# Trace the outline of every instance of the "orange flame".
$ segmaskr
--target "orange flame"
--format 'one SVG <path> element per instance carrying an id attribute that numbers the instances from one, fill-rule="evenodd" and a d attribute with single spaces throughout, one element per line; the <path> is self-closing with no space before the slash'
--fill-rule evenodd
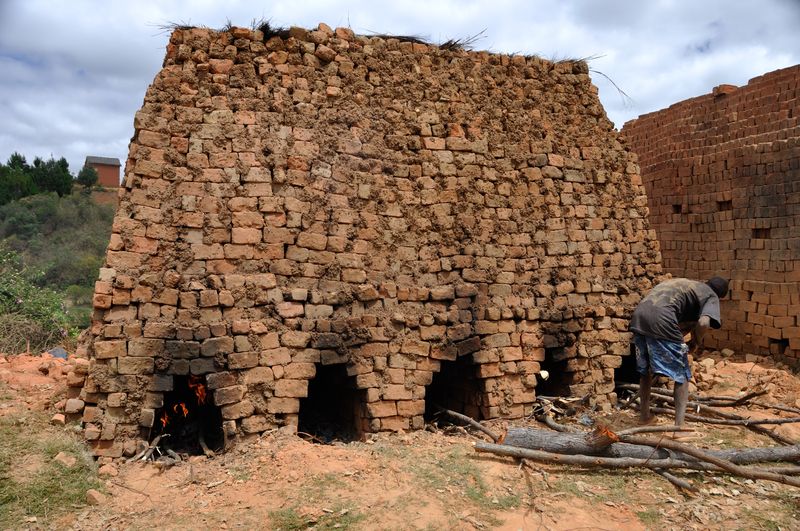
<path id="1" fill-rule="evenodd" d="M 180 413 L 185 417 L 189 416 L 188 415 L 188 410 L 183 402 L 178 404 L 173 405 L 173 411 L 176 413 Z"/>
<path id="2" fill-rule="evenodd" d="M 201 377 L 197 376 L 190 376 L 188 384 L 189 386 L 194 392 L 196 396 L 198 405 L 205 404 L 206 398 L 206 388 L 202 381 Z"/>
<path id="3" fill-rule="evenodd" d="M 161 416 L 160 421 L 162 425 L 162 428 L 165 428 L 169 420 L 168 415 L 166 411 L 163 411 Z"/>

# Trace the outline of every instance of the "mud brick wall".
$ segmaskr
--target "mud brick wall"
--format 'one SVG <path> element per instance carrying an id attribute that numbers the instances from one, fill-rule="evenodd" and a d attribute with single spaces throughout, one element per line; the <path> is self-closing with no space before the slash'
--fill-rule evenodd
<path id="1" fill-rule="evenodd" d="M 303 399 L 320 366 L 343 364 L 359 399 L 358 428 L 363 432 L 422 428 L 427 387 L 445 363 L 466 362 L 473 392 L 463 394 L 463 410 L 484 418 L 530 414 L 541 364 L 560 364 L 557 377 L 574 394 L 592 393 L 600 403 L 613 399 L 614 369 L 628 351 L 626 328 L 630 311 L 661 272 L 658 243 L 646 220 L 646 200 L 637 169 L 605 115 L 583 62 L 552 63 L 538 58 L 452 50 L 394 39 L 367 38 L 322 25 L 314 32 L 292 27 L 288 35 L 267 38 L 259 31 L 175 30 L 163 65 L 138 112 L 106 264 L 96 285 L 94 323 L 83 345 L 92 362 L 81 393 L 87 436 L 100 456 L 133 452 L 132 440 L 146 437 L 177 375 L 203 375 L 221 411 L 226 435 L 256 433 L 281 424 L 296 424 Z"/>
<path id="2" fill-rule="evenodd" d="M 665 271 L 681 277 L 706 278 L 716 273 L 732 279 L 730 298 L 723 302 L 723 329 L 714 333 L 710 345 L 748 352 L 770 353 L 796 362 L 800 353 L 800 194 L 800 65 L 755 77 L 745 86 L 721 85 L 709 94 L 681 102 L 627 123 L 622 131 L 630 146 L 638 155 L 650 209 L 650 220 L 660 239 Z"/>

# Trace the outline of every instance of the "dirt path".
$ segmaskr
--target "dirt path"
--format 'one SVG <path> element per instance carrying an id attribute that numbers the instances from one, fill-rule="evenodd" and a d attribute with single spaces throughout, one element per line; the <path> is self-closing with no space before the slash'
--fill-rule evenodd
<path id="1" fill-rule="evenodd" d="M 522 468 L 510 459 L 475 454 L 470 445 L 476 438 L 459 428 L 378 436 L 367 441 L 329 445 L 314 444 L 292 434 L 276 431 L 240 444 L 231 451 L 215 458 L 195 457 L 164 472 L 144 463 L 120 464 L 102 480 L 107 499 L 98 507 L 53 507 L 48 516 L 40 516 L 34 522 L 23 519 L 10 527 L 94 530 L 218 528 L 223 529 L 506 529 L 510 530 L 637 529 L 798 529 L 800 491 L 764 482 L 754 483 L 733 478 L 680 474 L 700 487 L 700 495 L 686 498 L 661 478 L 645 471 L 600 472 L 534 465 L 533 469 Z M 41 372 L 42 358 L 18 358 L 0 362 L 0 418 L 6 421 L 46 410 L 63 394 L 63 377 L 59 368 Z M 800 383 L 794 375 L 766 364 L 719 362 L 703 370 L 701 380 L 720 381 L 709 388 L 717 394 L 733 394 L 756 379 L 771 387 L 769 398 L 792 404 L 800 397 Z M 772 440 L 736 428 L 704 429 L 703 446 L 772 445 Z M 615 412 L 609 420 L 623 425 L 633 421 L 631 412 Z M 796 429 L 787 427 L 785 435 L 800 437 Z M 42 437 L 52 436 L 52 428 L 42 428 Z"/>

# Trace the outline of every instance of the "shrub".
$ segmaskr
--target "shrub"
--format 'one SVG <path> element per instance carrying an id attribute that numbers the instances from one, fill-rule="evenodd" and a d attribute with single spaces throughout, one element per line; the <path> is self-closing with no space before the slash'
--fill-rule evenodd
<path id="1" fill-rule="evenodd" d="M 89 325 L 92 310 L 91 299 L 99 268 L 103 265 L 114 213 L 114 205 L 97 205 L 88 195 L 77 194 L 61 197 L 52 192 L 32 196 L 0 206 L 0 351 L 17 352 L 24 350 L 26 338 L 31 340 L 31 350 L 41 350 L 64 341 L 65 331 L 74 332 Z"/>
<path id="2" fill-rule="evenodd" d="M 42 270 L 43 274 L 36 280 L 36 284 L 62 290 L 72 285 L 92 287 L 103 262 L 110 235 L 114 212 L 113 205 L 98 205 L 85 195 L 75 194 L 61 198 L 53 193 L 32 196 L 0 207 L 0 239 L 4 239 L 7 247 L 19 252 L 28 266 Z"/>
<path id="3" fill-rule="evenodd" d="M 24 267 L 18 254 L 0 246 L 0 351 L 13 353 L 24 350 L 26 341 L 29 340 L 31 350 L 37 352 L 59 343 L 69 335 L 70 317 L 63 307 L 62 298 L 60 294 L 50 289 L 40 287 L 35 284 L 37 274 Z"/>
<path id="4" fill-rule="evenodd" d="M 37 189 L 30 175 L 18 168 L 14 167 L 8 167 L 0 165 L 0 206 L 10 202 L 36 193 Z"/>
<path id="5" fill-rule="evenodd" d="M 99 177 L 97 172 L 94 167 L 88 166 L 84 166 L 78 174 L 76 179 L 77 183 L 84 187 L 84 192 L 89 193 L 93 187 L 97 184 Z"/>

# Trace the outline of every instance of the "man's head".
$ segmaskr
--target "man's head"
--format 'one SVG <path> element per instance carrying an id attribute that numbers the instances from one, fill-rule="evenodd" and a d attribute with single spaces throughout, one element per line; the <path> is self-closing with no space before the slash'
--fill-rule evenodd
<path id="1" fill-rule="evenodd" d="M 718 276 L 714 276 L 705 283 L 717 294 L 717 296 L 721 299 L 727 295 L 728 291 L 728 280 Z"/>

